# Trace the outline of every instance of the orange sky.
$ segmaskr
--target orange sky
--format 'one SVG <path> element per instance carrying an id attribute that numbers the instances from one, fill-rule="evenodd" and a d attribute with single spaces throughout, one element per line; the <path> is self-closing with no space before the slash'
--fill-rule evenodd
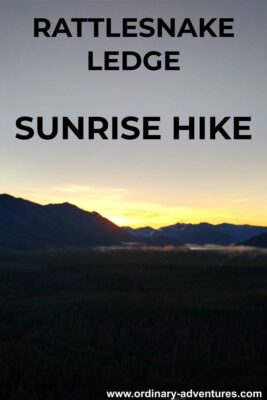
<path id="1" fill-rule="evenodd" d="M 241 224 L 267 225 L 267 217 L 263 218 L 263 214 L 267 215 L 267 208 L 265 202 L 262 203 L 260 208 L 253 208 L 253 203 L 256 199 L 246 198 L 235 198 L 226 193 L 217 197 L 216 202 L 214 197 L 214 204 L 211 197 L 209 199 L 207 194 L 200 199 L 199 195 L 194 197 L 191 192 L 186 195 L 173 197 L 174 193 L 168 198 L 163 195 L 159 195 L 155 198 L 151 193 L 150 200 L 145 200 L 149 198 L 148 194 L 140 193 L 129 190 L 118 188 L 69 184 L 60 186 L 51 186 L 36 188 L 27 187 L 16 192 L 11 190 L 10 194 L 32 200 L 42 204 L 53 203 L 58 203 L 67 201 L 89 211 L 96 211 L 121 226 L 127 225 L 132 227 L 151 226 L 155 228 L 180 222 L 192 223 L 205 222 L 215 223 L 227 222 Z"/>

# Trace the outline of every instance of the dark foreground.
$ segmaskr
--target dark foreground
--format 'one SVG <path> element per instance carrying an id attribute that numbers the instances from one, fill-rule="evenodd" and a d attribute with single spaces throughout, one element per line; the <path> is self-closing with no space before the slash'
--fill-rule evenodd
<path id="1" fill-rule="evenodd" d="M 266 323 L 267 319 L 267 256 L 263 254 L 206 252 L 112 251 L 114 252 L 78 251 L 37 254 L 0 254 L 0 400 L 65 400 L 106 399 L 105 390 L 131 389 L 141 390 L 150 389 L 175 390 L 196 389 L 218 389 L 264 390 L 267 373 Z"/>

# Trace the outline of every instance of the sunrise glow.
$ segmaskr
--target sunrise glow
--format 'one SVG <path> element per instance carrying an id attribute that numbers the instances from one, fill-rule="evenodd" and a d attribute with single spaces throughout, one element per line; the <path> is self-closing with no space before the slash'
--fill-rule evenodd
<path id="1" fill-rule="evenodd" d="M 153 196 L 146 192 L 145 196 L 148 200 L 143 200 L 144 194 L 120 188 L 80 185 L 69 184 L 69 185 L 47 186 L 44 191 L 42 187 L 26 188 L 17 192 L 11 189 L 10 193 L 17 197 L 21 197 L 42 204 L 69 202 L 87 211 L 96 211 L 116 224 L 120 226 L 128 226 L 135 227 L 150 226 L 156 228 L 177 223 L 195 223 L 206 222 L 217 224 L 225 222 L 239 224 L 267 225 L 267 208 L 263 201 L 260 208 L 253 209 L 253 203 L 254 199 L 248 198 L 235 198 L 227 196 L 222 197 L 220 202 L 215 203 L 215 195 L 210 198 L 206 196 L 201 201 L 199 197 L 195 195 L 189 194 L 175 204 L 175 199 L 171 201 L 165 197 L 159 196 L 153 200 L 148 199 Z M 169 197 L 173 199 L 173 192 Z M 264 212 L 266 217 L 263 216 Z"/>

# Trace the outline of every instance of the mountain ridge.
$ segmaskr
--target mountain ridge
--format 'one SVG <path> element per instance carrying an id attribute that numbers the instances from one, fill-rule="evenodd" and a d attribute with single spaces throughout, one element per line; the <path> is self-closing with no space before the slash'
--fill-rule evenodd
<path id="1" fill-rule="evenodd" d="M 32 250 L 62 248 L 79 248 L 86 247 L 122 245 L 126 243 L 138 242 L 140 244 L 154 246 L 180 246 L 186 244 L 196 244 L 201 245 L 212 244 L 225 246 L 238 243 L 244 244 L 255 236 L 267 233 L 267 227 L 248 225 L 250 224 L 239 225 L 224 223 L 215 225 L 205 222 L 194 224 L 178 223 L 156 229 L 148 226 L 139 228 L 119 227 L 96 211 L 91 212 L 84 210 L 69 202 L 57 203 L 51 203 L 43 205 L 4 193 L 0 195 L 0 248 L 5 249 Z"/>
<path id="2" fill-rule="evenodd" d="M 195 224 L 189 223 L 180 223 L 169 225 L 156 229 L 149 226 L 139 228 L 123 227 L 126 231 L 134 236 L 148 237 L 156 237 L 163 234 L 165 236 L 178 240 L 182 243 L 192 243 L 201 245 L 205 244 L 230 245 L 245 241 L 261 233 L 267 232 L 267 227 L 261 226 L 257 226 L 246 224 L 242 225 L 228 224 L 230 223 L 213 224 L 205 222 Z"/>
<path id="3" fill-rule="evenodd" d="M 0 196 L 0 248 L 25 250 L 30 249 L 41 249 L 94 246 L 101 245 L 116 245 L 120 244 L 124 241 L 129 240 L 130 236 L 124 230 L 113 223 L 96 212 L 88 212 L 68 203 L 42 205 L 23 199 L 4 194 Z"/>
<path id="4" fill-rule="evenodd" d="M 245 241 L 241 243 L 240 244 L 245 246 L 263 248 L 267 248 L 267 232 L 265 232 L 258 235 L 254 236 L 246 241 Z"/>

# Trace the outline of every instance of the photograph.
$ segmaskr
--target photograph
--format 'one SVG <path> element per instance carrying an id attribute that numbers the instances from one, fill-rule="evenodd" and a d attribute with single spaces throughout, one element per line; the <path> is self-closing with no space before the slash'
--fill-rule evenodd
<path id="1" fill-rule="evenodd" d="M 0 0 L 0 361 L 0 400 L 207 399 L 267 399 L 267 138 L 265 117 L 267 104 L 267 1 L 260 0 Z"/>

